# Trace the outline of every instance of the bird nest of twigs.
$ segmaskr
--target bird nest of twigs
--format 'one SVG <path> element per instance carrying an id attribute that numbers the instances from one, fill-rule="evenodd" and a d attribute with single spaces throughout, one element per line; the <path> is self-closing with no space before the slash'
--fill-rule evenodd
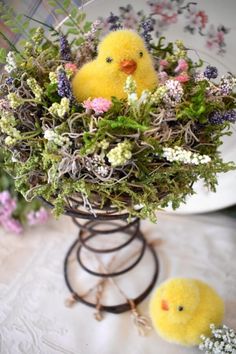
<path id="1" fill-rule="evenodd" d="M 5 69 L 1 76 L 0 96 L 0 141 L 5 153 L 5 167 L 15 179 L 16 188 L 24 195 L 27 200 L 40 196 L 53 205 L 56 213 L 60 215 L 68 206 L 68 197 L 80 197 L 84 206 L 91 215 L 96 214 L 93 205 L 98 209 L 109 207 L 114 208 L 119 212 L 127 211 L 129 215 L 155 219 L 155 211 L 170 204 L 176 209 L 186 196 L 194 193 L 193 184 L 199 179 L 203 179 L 206 186 L 215 191 L 218 173 L 228 171 L 234 167 L 232 163 L 222 161 L 219 151 L 223 136 L 230 133 L 230 125 L 236 120 L 234 87 L 236 79 L 229 73 L 217 80 L 217 69 L 209 65 L 205 67 L 203 61 L 195 61 L 189 57 L 189 50 L 181 41 L 166 44 L 162 37 L 156 42 L 149 39 L 145 50 L 152 59 L 155 70 L 157 86 L 150 90 L 144 89 L 140 94 L 134 76 L 124 74 L 124 97 L 97 97 L 81 101 L 75 98 L 72 88 L 72 80 L 82 66 L 97 56 L 100 32 L 99 22 L 82 26 L 85 17 L 81 16 L 76 25 L 83 27 L 79 40 L 70 39 L 62 30 L 51 29 L 52 37 L 40 27 L 29 32 L 29 40 L 25 42 L 21 50 L 16 49 L 9 52 L 5 58 Z M 104 63 L 104 76 L 110 63 L 107 59 Z M 116 51 L 110 49 L 115 61 Z M 96 81 L 96 71 L 91 79 Z M 122 54 L 122 44 L 119 48 Z M 99 82 L 101 88 L 104 82 Z"/>

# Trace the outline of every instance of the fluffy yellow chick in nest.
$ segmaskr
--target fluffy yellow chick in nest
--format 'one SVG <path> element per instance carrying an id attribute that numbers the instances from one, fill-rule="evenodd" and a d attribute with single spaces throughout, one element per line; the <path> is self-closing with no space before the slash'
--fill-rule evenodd
<path id="1" fill-rule="evenodd" d="M 118 30 L 107 35 L 100 44 L 98 48 L 98 55 L 96 59 L 84 65 L 76 74 L 72 82 L 73 92 L 78 101 L 83 101 L 88 98 L 92 98 L 101 97 L 109 99 L 114 96 L 120 99 L 126 97 L 123 88 L 128 75 L 131 75 L 136 82 L 138 96 L 146 89 L 153 90 L 157 85 L 157 74 L 155 71 L 151 57 L 146 48 L 143 40 L 138 34 L 130 30 Z"/>
<path id="2" fill-rule="evenodd" d="M 154 326 L 159 335 L 166 340 L 172 342 L 188 346 L 192 346 L 200 344 L 200 334 L 210 335 L 209 325 L 213 323 L 217 326 L 222 323 L 224 312 L 224 303 L 215 290 L 202 281 L 191 279 L 177 278 L 173 278 L 160 286 L 155 292 L 150 302 L 150 314 Z"/>

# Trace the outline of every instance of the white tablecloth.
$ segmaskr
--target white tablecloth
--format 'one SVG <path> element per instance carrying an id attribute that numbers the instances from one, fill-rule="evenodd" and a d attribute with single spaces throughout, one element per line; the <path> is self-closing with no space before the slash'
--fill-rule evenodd
<path id="1" fill-rule="evenodd" d="M 57 221 L 52 219 L 49 224 L 28 230 L 22 237 L 8 234 L 0 229 L 0 354 L 7 354 L 122 354 L 170 354 L 199 353 L 197 348 L 185 348 L 164 342 L 153 330 L 148 337 L 140 337 L 132 323 L 129 313 L 118 315 L 106 314 L 103 321 L 98 322 L 93 318 L 94 310 L 78 303 L 70 309 L 63 304 L 69 293 L 63 279 L 62 265 L 65 253 L 76 236 L 76 228 L 68 217 L 63 217 Z M 141 227 L 149 239 L 161 239 L 157 249 L 161 266 L 158 284 L 169 277 L 178 276 L 195 277 L 206 281 L 217 289 L 224 299 L 226 304 L 226 310 L 225 323 L 236 328 L 236 263 L 235 259 L 236 251 L 236 242 L 235 221 L 219 214 L 212 216 L 180 216 L 164 214 L 160 214 L 159 221 L 156 225 L 144 222 Z M 148 315 L 148 298 L 138 307 L 143 314 Z"/>

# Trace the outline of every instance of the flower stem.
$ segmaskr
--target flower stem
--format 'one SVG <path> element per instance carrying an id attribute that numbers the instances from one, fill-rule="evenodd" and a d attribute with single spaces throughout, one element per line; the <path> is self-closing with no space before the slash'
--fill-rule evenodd
<path id="1" fill-rule="evenodd" d="M 0 31 L 0 34 L 3 38 L 13 50 L 22 56 L 18 50 L 15 46 L 5 35 L 5 34 Z"/>

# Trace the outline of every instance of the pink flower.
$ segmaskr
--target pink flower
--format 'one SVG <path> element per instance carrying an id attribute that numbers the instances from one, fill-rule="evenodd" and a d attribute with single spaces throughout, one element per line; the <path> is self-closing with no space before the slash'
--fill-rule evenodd
<path id="1" fill-rule="evenodd" d="M 92 99 L 94 100 L 88 99 L 83 102 L 83 107 L 87 110 L 92 110 L 96 113 L 94 114 L 102 114 L 108 111 L 110 108 L 112 104 L 112 102 L 111 101 L 101 97 L 97 98 Z"/>
<path id="2" fill-rule="evenodd" d="M 178 64 L 176 68 L 175 67 L 175 71 L 176 73 L 186 71 L 188 70 L 188 64 L 185 59 L 179 59 L 178 62 Z"/>
<path id="3" fill-rule="evenodd" d="M 161 67 L 165 68 L 169 66 L 169 62 L 167 60 L 163 59 L 159 61 L 161 62 L 159 63 Z"/>
<path id="4" fill-rule="evenodd" d="M 77 70 L 77 68 L 76 64 L 70 62 L 65 64 L 65 69 L 71 71 L 74 75 Z"/>
<path id="5" fill-rule="evenodd" d="M 187 73 L 183 73 L 175 77 L 175 81 L 176 80 L 181 83 L 183 83 L 188 82 L 190 78 Z"/>
<path id="6" fill-rule="evenodd" d="M 9 192 L 10 191 L 4 191 L 0 193 L 0 203 L 4 204 L 9 202 L 10 199 L 11 201 L 11 196 Z"/>
<path id="7" fill-rule="evenodd" d="M 17 204 L 15 199 L 11 197 L 9 191 L 4 191 L 0 193 L 0 216 L 5 218 L 9 217 L 16 208 L 16 204 Z"/>
<path id="8" fill-rule="evenodd" d="M 88 111 L 94 109 L 92 107 L 92 103 L 91 99 L 88 99 L 84 101 L 83 104 L 82 104 L 85 109 L 88 110 Z"/>
<path id="9" fill-rule="evenodd" d="M 168 79 L 168 74 L 164 71 L 162 71 L 158 73 L 158 76 L 161 83 L 164 84 Z"/>
<path id="10" fill-rule="evenodd" d="M 48 219 L 49 218 L 49 214 L 48 212 L 45 208 L 41 207 L 38 211 L 32 211 L 28 213 L 27 218 L 29 225 L 34 225 L 41 224 L 45 223 Z"/>
<path id="11" fill-rule="evenodd" d="M 23 230 L 23 228 L 20 222 L 17 220 L 13 218 L 10 217 L 2 220 L 0 220 L 0 222 L 4 229 L 10 232 L 12 232 L 16 234 L 20 234 Z"/>

